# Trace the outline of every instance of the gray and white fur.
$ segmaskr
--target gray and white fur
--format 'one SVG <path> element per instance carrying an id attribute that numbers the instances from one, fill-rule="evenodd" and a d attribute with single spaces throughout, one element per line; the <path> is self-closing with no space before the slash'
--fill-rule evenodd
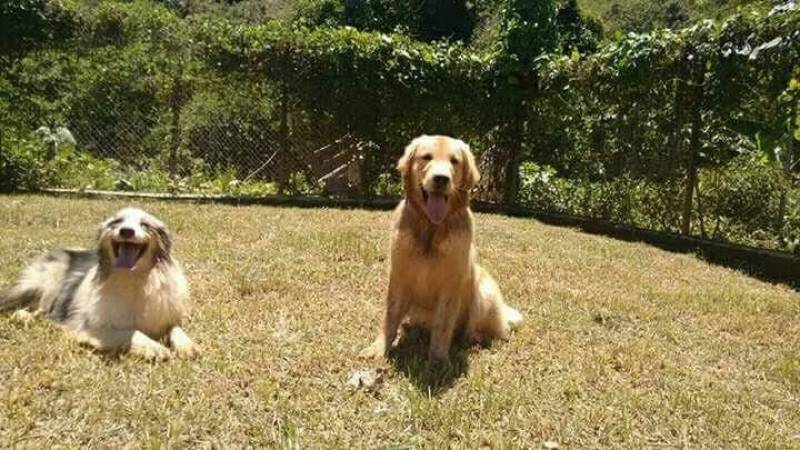
<path id="1" fill-rule="evenodd" d="M 139 209 L 126 207 L 100 225 L 96 250 L 61 249 L 50 252 L 27 267 L 10 286 L 0 293 L 0 311 L 18 310 L 14 316 L 24 320 L 42 314 L 74 334 L 78 339 L 102 351 L 128 351 L 149 359 L 165 359 L 173 355 L 192 356 L 198 353 L 198 348 L 180 327 L 188 315 L 189 288 L 180 265 L 171 255 L 172 239 L 165 225 L 158 219 Z"/>

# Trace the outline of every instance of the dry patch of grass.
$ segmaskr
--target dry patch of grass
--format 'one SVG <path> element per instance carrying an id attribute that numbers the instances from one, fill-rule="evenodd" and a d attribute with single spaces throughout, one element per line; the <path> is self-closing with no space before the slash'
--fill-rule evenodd
<path id="1" fill-rule="evenodd" d="M 107 358 L 77 346 L 50 324 L 41 320 L 25 330 L 0 317 L 0 446 L 173 446 L 438 447 L 536 447 L 549 440 L 568 447 L 623 446 L 800 447 L 800 294 L 685 255 L 543 225 L 536 221 L 478 214 L 478 243 L 482 261 L 496 276 L 509 302 L 525 314 L 527 322 L 511 341 L 484 348 L 456 346 L 452 368 L 431 367 L 425 362 L 425 333 L 413 334 L 388 363 L 386 380 L 377 393 L 347 390 L 346 381 L 351 372 L 376 365 L 359 360 L 356 353 L 374 337 L 380 317 L 386 280 L 384 269 L 389 213 L 381 212 L 228 206 L 143 202 L 138 204 L 163 218 L 177 234 L 176 251 L 192 284 L 195 309 L 188 331 L 206 351 L 198 360 L 149 363 L 132 358 Z M 0 281 L 7 282 L 25 263 L 53 246 L 90 244 L 95 224 L 124 203 L 25 196 L 0 197 Z"/>

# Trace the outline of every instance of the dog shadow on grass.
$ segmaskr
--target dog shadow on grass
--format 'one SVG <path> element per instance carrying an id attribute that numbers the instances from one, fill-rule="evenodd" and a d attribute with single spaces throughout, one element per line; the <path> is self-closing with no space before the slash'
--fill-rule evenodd
<path id="1" fill-rule="evenodd" d="M 448 362 L 433 362 L 428 360 L 428 349 L 430 341 L 430 333 L 426 330 L 419 328 L 409 328 L 404 333 L 396 346 L 389 355 L 389 361 L 396 370 L 408 377 L 418 389 L 433 396 L 437 396 L 447 391 L 456 381 L 467 373 L 469 368 L 468 356 L 470 347 L 465 340 L 458 338 L 454 339 L 451 349 Z"/>

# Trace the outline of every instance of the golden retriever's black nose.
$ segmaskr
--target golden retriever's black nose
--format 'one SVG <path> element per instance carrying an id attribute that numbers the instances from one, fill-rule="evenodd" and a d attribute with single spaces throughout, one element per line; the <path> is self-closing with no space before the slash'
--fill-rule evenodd
<path id="1" fill-rule="evenodd" d="M 133 237 L 134 235 L 134 230 L 131 228 L 124 227 L 126 228 L 120 228 L 119 230 L 119 234 L 121 238 L 123 238 L 128 239 Z"/>
<path id="2" fill-rule="evenodd" d="M 435 175 L 433 178 L 434 186 L 438 189 L 443 189 L 449 186 L 450 178 L 446 176 L 442 175 Z"/>

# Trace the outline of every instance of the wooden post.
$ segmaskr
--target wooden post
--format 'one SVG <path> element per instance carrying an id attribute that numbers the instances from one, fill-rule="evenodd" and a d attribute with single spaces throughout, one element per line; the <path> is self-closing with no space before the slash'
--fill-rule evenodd
<path id="1" fill-rule="evenodd" d="M 702 97 L 704 93 L 701 79 L 693 81 L 694 85 L 692 90 L 694 93 L 691 111 L 691 131 L 686 166 L 686 173 L 682 213 L 681 233 L 688 236 L 691 232 L 691 218 L 693 207 L 694 190 L 697 183 L 697 167 L 698 163 L 697 159 L 700 152 L 700 137 L 702 122 L 701 108 L 704 103 Z"/>
<path id="2" fill-rule="evenodd" d="M 171 117 L 170 118 L 170 138 L 169 161 L 168 165 L 170 174 L 175 176 L 178 172 L 178 149 L 180 145 L 180 115 L 182 104 L 183 90 L 183 65 L 179 60 L 178 74 L 173 77 L 173 84 L 170 102 Z"/>
<path id="3" fill-rule="evenodd" d="M 782 187 L 780 193 L 777 222 L 778 228 L 778 235 L 779 245 L 783 247 L 787 244 L 785 236 L 785 219 L 787 204 L 787 189 Z M 781 176 L 786 178 L 788 180 L 791 176 L 791 165 L 795 150 L 794 149 L 795 141 L 790 124 L 787 128 L 789 134 L 788 138 L 787 155 L 783 164 Z M 795 115 L 793 113 L 790 117 Z"/>
<path id="4" fill-rule="evenodd" d="M 691 135 L 691 142 L 688 149 L 686 174 L 683 203 L 682 212 L 682 218 L 681 233 L 688 236 L 691 232 L 691 218 L 694 193 L 694 188 L 697 182 L 697 144 L 699 141 L 697 127 L 700 123 L 693 121 Z"/>
<path id="5" fill-rule="evenodd" d="M 289 127 L 288 123 L 289 105 L 288 106 L 289 96 L 287 83 L 284 80 L 280 85 L 280 91 L 279 128 L 280 149 L 285 155 L 289 155 L 291 152 L 289 148 Z M 290 174 L 285 170 L 281 170 L 278 179 L 278 193 L 284 193 Z"/>
<path id="6" fill-rule="evenodd" d="M 504 177 L 505 179 L 503 197 L 503 204 L 506 206 L 514 206 L 518 197 L 519 185 L 519 168 L 521 163 L 522 151 L 522 144 L 524 124 L 524 106 L 521 100 L 514 105 L 514 113 L 512 117 L 512 121 L 504 131 L 504 136 L 502 141 L 507 150 L 506 154 L 507 158 Z"/>

